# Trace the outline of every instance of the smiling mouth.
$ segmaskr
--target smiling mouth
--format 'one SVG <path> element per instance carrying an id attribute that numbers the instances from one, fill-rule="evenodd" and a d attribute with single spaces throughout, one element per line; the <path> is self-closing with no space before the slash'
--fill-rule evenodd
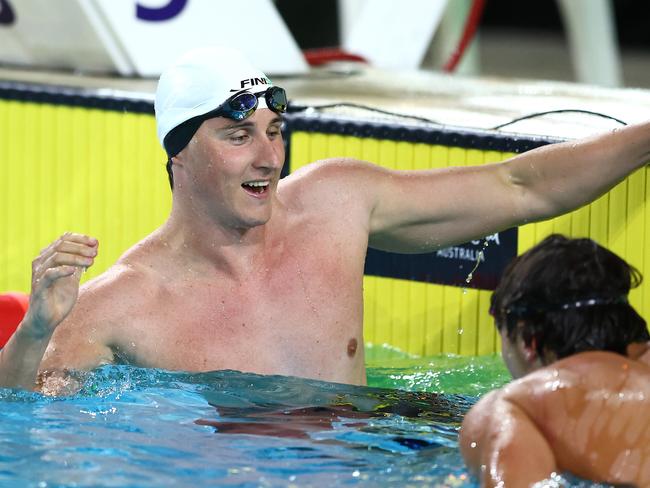
<path id="1" fill-rule="evenodd" d="M 243 189 L 252 194 L 257 195 L 262 195 L 267 193 L 270 185 L 270 181 L 249 181 L 251 182 L 246 182 L 241 185 Z"/>

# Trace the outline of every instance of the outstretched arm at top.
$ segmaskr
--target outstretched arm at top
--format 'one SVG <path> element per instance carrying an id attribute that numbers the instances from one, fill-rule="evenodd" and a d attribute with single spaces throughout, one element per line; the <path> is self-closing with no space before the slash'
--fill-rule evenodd
<path id="1" fill-rule="evenodd" d="M 550 478 L 557 470 L 556 462 L 551 448 L 544 436 L 523 410 L 513 403 L 503 398 L 500 390 L 487 395 L 474 406 L 465 417 L 460 434 L 460 449 L 467 465 L 479 479 L 482 486 L 528 487 L 537 482 Z"/>
<path id="2" fill-rule="evenodd" d="M 78 234 L 66 233 L 42 251 L 32 264 L 32 287 L 28 311 L 13 336 L 0 352 L 0 386 L 26 389 L 30 390 L 35 388 L 39 366 L 55 329 L 69 314 L 77 300 L 80 277 L 83 270 L 93 264 L 97 251 L 97 240 Z"/>
<path id="3" fill-rule="evenodd" d="M 526 152 L 501 163 L 478 166 L 421 171 L 393 171 L 381 168 L 367 169 L 360 179 L 371 208 L 370 245 L 381 249 L 402 252 L 424 252 L 455 243 L 463 242 L 514 226 L 550 218 L 578 208 L 592 201 L 610 189 L 650 159 L 650 123 L 642 123 L 586 139 L 550 145 Z"/>

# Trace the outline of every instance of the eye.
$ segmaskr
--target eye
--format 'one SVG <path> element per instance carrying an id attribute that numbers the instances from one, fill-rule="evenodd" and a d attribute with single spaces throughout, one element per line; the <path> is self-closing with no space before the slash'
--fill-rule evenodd
<path id="1" fill-rule="evenodd" d="M 245 143 L 250 137 L 248 133 L 243 131 L 238 131 L 238 132 L 231 134 L 229 137 L 230 142 L 237 145 Z"/>
<path id="2" fill-rule="evenodd" d="M 282 135 L 281 128 L 278 126 L 273 126 L 268 129 L 267 134 L 269 138 L 274 138 Z"/>

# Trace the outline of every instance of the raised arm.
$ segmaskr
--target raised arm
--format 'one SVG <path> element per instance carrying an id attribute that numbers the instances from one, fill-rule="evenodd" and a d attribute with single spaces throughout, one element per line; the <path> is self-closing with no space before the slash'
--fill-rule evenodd
<path id="1" fill-rule="evenodd" d="M 80 277 L 83 270 L 93 264 L 98 244 L 95 239 L 78 234 L 66 233 L 42 251 L 32 264 L 32 287 L 28 312 L 12 337 L 0 352 L 0 386 L 26 389 L 30 390 L 35 388 L 38 369 L 46 349 L 56 328 L 69 314 L 77 300 Z"/>
<path id="2" fill-rule="evenodd" d="M 370 227 L 370 244 L 380 249 L 405 252 L 421 252 L 483 236 L 510 227 L 553 217 L 578 208 L 592 201 L 610 189 L 650 159 L 650 122 L 619 129 L 596 137 L 546 146 L 516 156 L 502 163 L 479 166 L 423 171 L 391 171 L 378 168 L 365 178 L 364 184 L 372 189 L 373 206 Z"/>
<path id="3" fill-rule="evenodd" d="M 556 462 L 551 448 L 543 435 L 523 410 L 513 403 L 503 398 L 501 391 L 496 391 L 483 398 L 472 408 L 463 421 L 459 440 L 461 451 L 467 465 L 480 480 L 481 486 L 488 487 L 504 486 L 509 487 L 529 487 L 535 483 L 549 478 L 558 471 Z"/>

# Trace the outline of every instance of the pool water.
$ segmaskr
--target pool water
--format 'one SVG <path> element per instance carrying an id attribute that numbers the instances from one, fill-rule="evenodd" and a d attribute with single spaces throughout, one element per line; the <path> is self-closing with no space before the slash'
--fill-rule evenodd
<path id="1" fill-rule="evenodd" d="M 493 355 L 478 357 L 466 357 L 450 355 L 441 355 L 429 357 L 420 357 L 411 355 L 384 345 L 380 346 L 367 345 L 366 350 L 366 358 L 368 385 L 373 386 L 405 390 L 434 392 L 442 394 L 461 394 L 477 397 L 503 385 L 512 379 L 499 355 Z"/>
<path id="2" fill-rule="evenodd" d="M 109 365 L 90 372 L 81 391 L 73 396 L 52 398 L 33 393 L 0 388 L 0 486 L 35 487 L 77 487 L 104 486 L 128 487 L 211 486 L 253 487 L 262 486 L 477 486 L 467 473 L 458 450 L 457 432 L 465 412 L 480 395 L 510 380 L 498 356 L 472 358 L 446 357 L 414 358 L 389 349 L 368 347 L 368 388 L 286 377 L 265 376 L 229 371 L 194 374 Z M 569 486 L 594 486 L 577 481 Z"/>

